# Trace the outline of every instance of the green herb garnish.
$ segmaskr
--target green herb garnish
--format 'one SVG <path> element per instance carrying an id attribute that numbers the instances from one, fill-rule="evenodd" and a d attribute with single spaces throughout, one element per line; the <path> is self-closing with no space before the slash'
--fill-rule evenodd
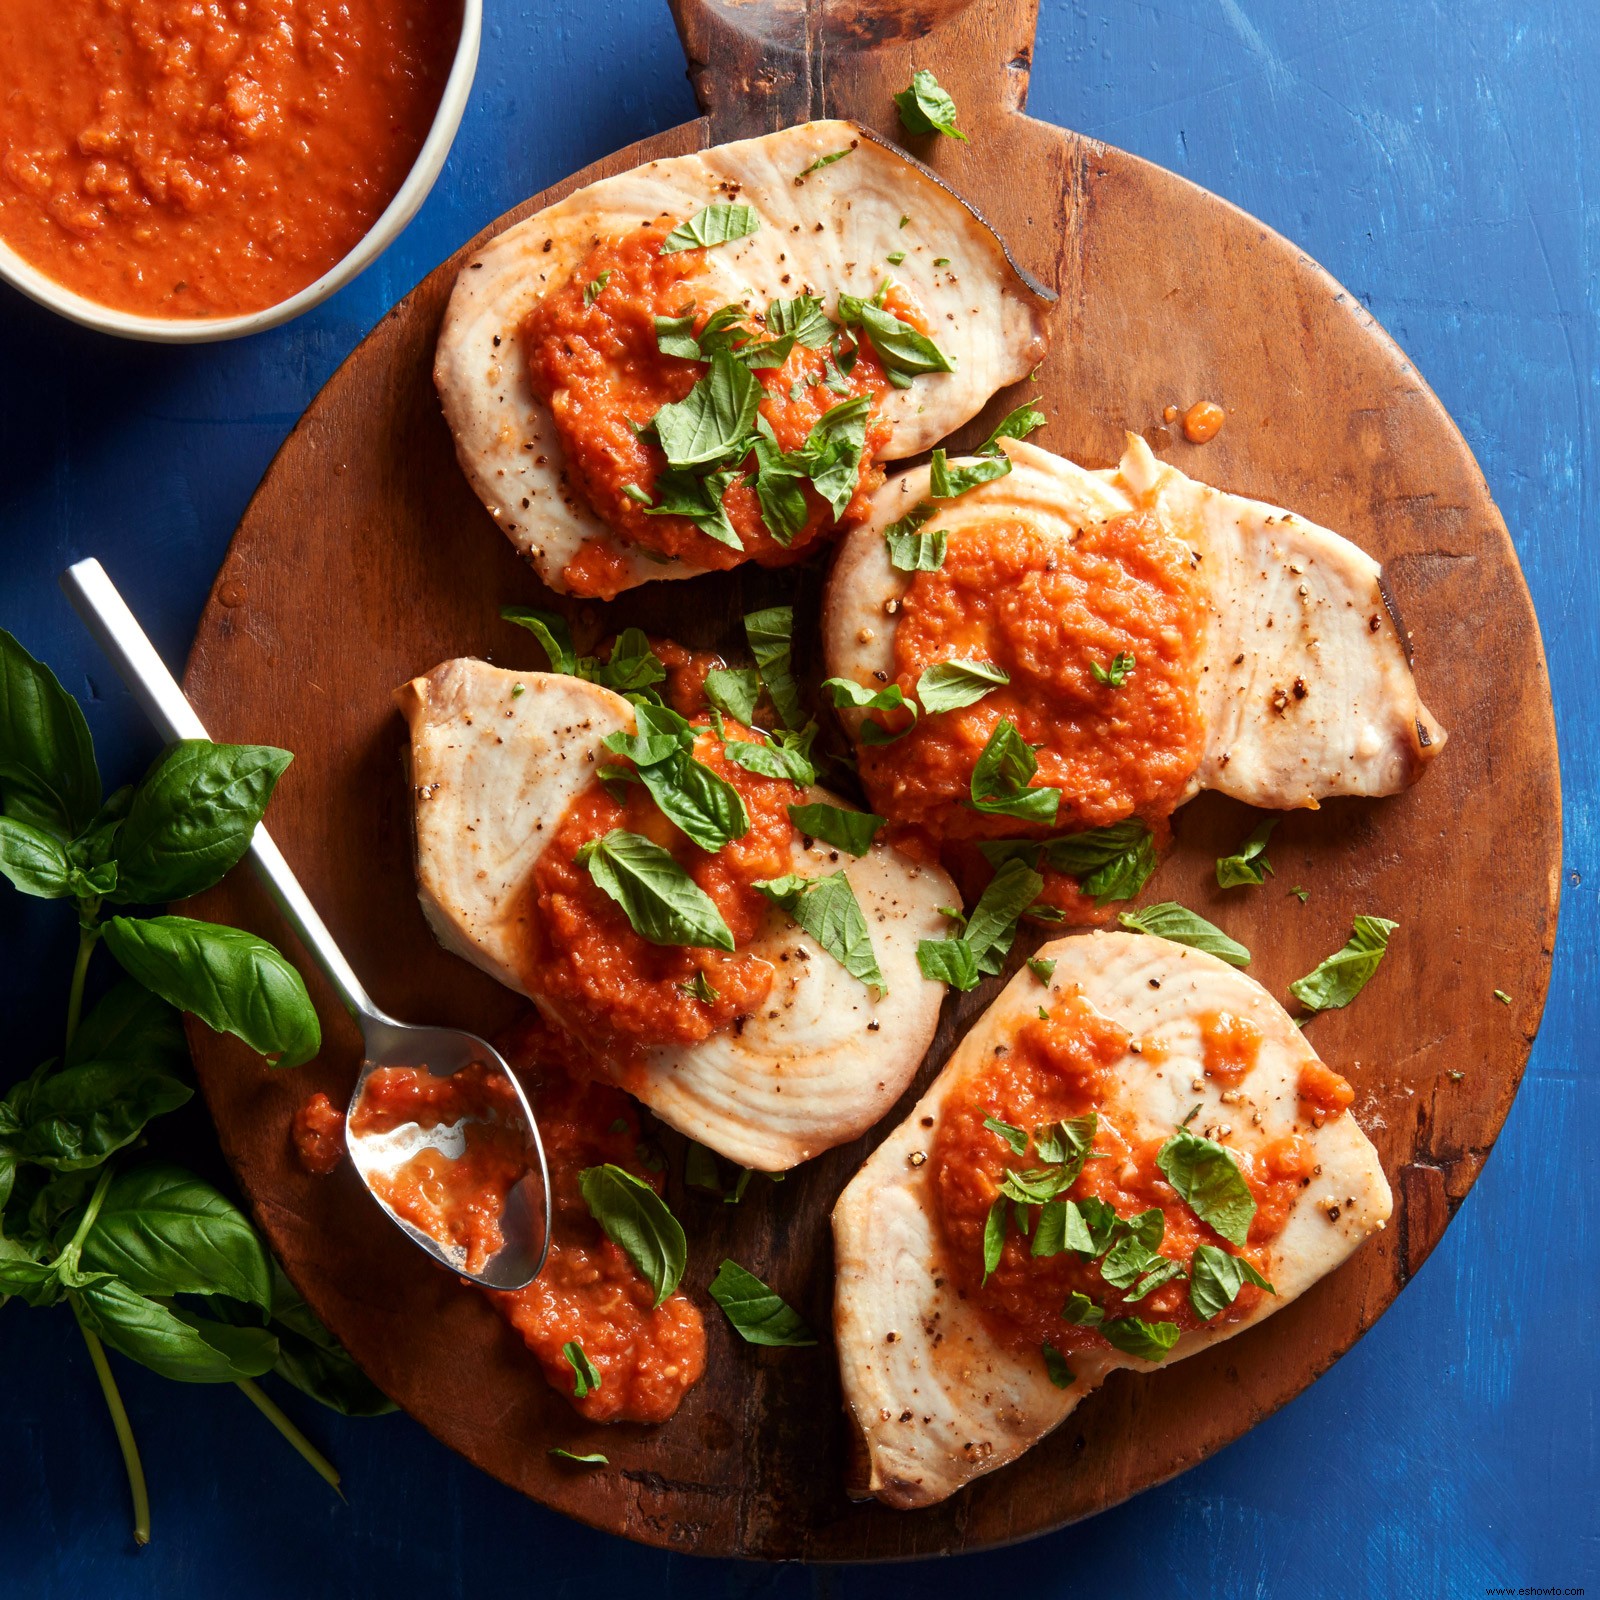
<path id="1" fill-rule="evenodd" d="M 1288 985 L 1291 993 L 1309 1012 L 1336 1009 L 1349 1005 L 1375 974 L 1387 948 L 1390 936 L 1399 924 L 1386 918 L 1362 915 L 1355 918 L 1351 938 L 1343 948 L 1320 963 L 1312 972 Z"/>
<path id="2" fill-rule="evenodd" d="M 775 879 L 755 881 L 753 887 L 788 913 L 792 920 L 853 976 L 882 995 L 887 993 L 887 984 L 878 965 L 864 916 L 844 869 L 815 879 L 792 874 Z"/>
<path id="3" fill-rule="evenodd" d="M 827 803 L 811 803 L 802 805 L 790 805 L 787 810 L 791 821 L 802 833 L 859 857 L 867 854 L 878 831 L 885 825 L 886 819 L 878 815 L 843 808 Z"/>
<path id="4" fill-rule="evenodd" d="M 1119 920 L 1123 927 L 1135 932 L 1159 937 L 1209 953 L 1236 967 L 1248 966 L 1251 958 L 1249 950 L 1206 920 L 1176 902 L 1164 902 L 1119 914 Z"/>
<path id="5" fill-rule="evenodd" d="M 761 1280 L 731 1260 L 725 1258 L 709 1287 L 709 1294 L 723 1310 L 734 1329 L 747 1343 L 773 1347 L 812 1347 L 818 1342 L 815 1334 L 801 1316 Z"/>
<path id="6" fill-rule="evenodd" d="M 673 253 L 692 248 L 708 248 L 755 234 L 760 228 L 760 219 L 752 207 L 742 204 L 712 204 L 678 225 L 668 234 L 661 247 L 661 254 Z"/>
<path id="7" fill-rule="evenodd" d="M 653 1304 L 658 1306 L 679 1286 L 687 1262 L 687 1243 L 682 1227 L 653 1187 L 616 1165 L 609 1163 L 583 1170 L 579 1176 L 580 1191 L 588 1209 L 607 1237 L 625 1253 L 654 1292 Z"/>
<path id="8" fill-rule="evenodd" d="M 940 84 L 932 72 L 924 68 L 916 72 L 909 87 L 893 96 L 902 125 L 908 133 L 921 136 L 937 132 L 968 142 L 968 136 L 956 126 L 958 113 L 953 100 Z"/>
<path id="9" fill-rule="evenodd" d="M 1267 819 L 1249 835 L 1234 854 L 1216 859 L 1216 880 L 1220 888 L 1229 888 L 1239 886 L 1261 886 L 1273 869 L 1263 852 L 1279 819 L 1273 816 Z"/>

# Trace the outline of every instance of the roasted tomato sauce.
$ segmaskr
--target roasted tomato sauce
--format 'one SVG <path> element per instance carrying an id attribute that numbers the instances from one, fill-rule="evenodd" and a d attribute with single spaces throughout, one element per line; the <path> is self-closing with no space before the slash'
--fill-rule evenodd
<path id="1" fill-rule="evenodd" d="M 391 1172 L 370 1174 L 371 1187 L 399 1216 L 440 1243 L 462 1250 L 467 1272 L 479 1272 L 505 1243 L 499 1222 L 508 1195 L 531 1166 L 521 1127 L 520 1107 L 504 1075 L 478 1062 L 447 1076 L 436 1076 L 423 1067 L 382 1067 L 370 1075 L 349 1124 L 357 1137 L 385 1133 L 410 1123 L 429 1130 L 460 1123 L 465 1148 L 455 1157 L 432 1147 L 420 1150 Z"/>
<path id="2" fill-rule="evenodd" d="M 575 798 L 534 868 L 529 889 L 536 902 L 524 920 L 531 931 L 525 982 L 558 1016 L 565 1030 L 590 1049 L 623 1061 L 641 1045 L 697 1042 L 756 1010 L 767 997 L 774 977 L 770 963 L 747 952 L 652 944 L 634 931 L 625 913 L 595 885 L 587 869 L 575 862 L 580 847 L 618 828 L 647 837 L 669 851 L 718 907 L 738 946 L 750 942 L 770 912 L 770 904 L 751 884 L 791 871 L 794 830 L 786 808 L 804 799 L 795 784 L 755 774 L 727 759 L 715 734 L 702 730 L 694 756 L 740 791 L 750 820 L 749 832 L 713 855 L 699 848 L 662 814 L 641 784 L 628 784 L 619 799 L 597 781 Z M 717 997 L 701 1000 L 691 991 L 700 972 Z M 726 720 L 729 738 L 753 738 L 738 723 Z"/>
<path id="3" fill-rule="evenodd" d="M 900 605 L 894 638 L 895 678 L 909 699 L 926 668 L 948 660 L 988 660 L 1005 670 L 1011 680 L 969 707 L 930 715 L 893 743 L 860 749 L 861 772 L 872 807 L 904 828 L 944 841 L 1065 833 L 1136 817 L 1160 825 L 1174 808 L 1201 757 L 1205 735 L 1197 690 L 1206 597 L 1191 552 L 1154 513 L 1141 511 L 1090 526 L 1067 542 L 1012 520 L 952 530 L 941 568 L 915 574 Z M 1038 751 L 1033 787 L 1056 787 L 1063 796 L 1054 822 L 1048 828 L 972 809 L 972 777 L 981 753 L 1003 719 Z M 1095 666 L 1109 674 L 1120 655 L 1134 662 L 1120 686 L 1096 680 Z M 1045 897 L 1070 913 L 1077 908 L 1071 886 Z"/>
<path id="4" fill-rule="evenodd" d="M 277 304 L 321 276 L 353 249 L 391 200 L 414 163 L 434 117 L 461 26 L 461 6 L 443 0 L 8 0 L 0 9 L 0 239 L 45 274 L 87 298 L 126 311 L 159 317 L 204 318 L 251 312 Z"/>
<path id="5" fill-rule="evenodd" d="M 1186 1264 L 1202 1243 L 1232 1249 L 1183 1202 L 1155 1164 L 1165 1137 L 1132 1140 L 1103 1109 L 1113 1073 L 1147 1070 L 1140 1057 L 1127 1055 L 1129 1035 L 1074 996 L 1057 995 L 1048 1018 L 1025 1021 L 1011 1041 L 964 1079 L 947 1098 L 931 1159 L 938 1215 L 956 1284 L 986 1315 L 997 1335 L 1015 1347 L 1036 1350 L 1046 1340 L 1063 1351 L 1106 1343 L 1098 1330 L 1069 1323 L 1061 1312 L 1071 1293 L 1079 1291 L 1104 1308 L 1107 1318 L 1126 1314 L 1191 1330 L 1203 1324 L 1189 1303 L 1187 1282 L 1175 1279 L 1125 1307 L 1122 1294 L 1104 1281 L 1098 1264 L 1070 1252 L 1032 1257 L 1030 1241 L 1009 1225 L 999 1264 L 984 1283 L 984 1229 L 1006 1171 L 1039 1165 L 1035 1151 L 1018 1157 L 1000 1134 L 984 1126 L 986 1117 L 1029 1131 L 1094 1110 L 1099 1115 L 1093 1154 L 1064 1198 L 1098 1197 L 1125 1218 L 1156 1207 L 1166 1221 L 1160 1254 Z M 1246 1254 L 1267 1277 L 1267 1249 L 1314 1170 L 1308 1146 L 1292 1137 L 1255 1154 L 1231 1149 L 1258 1205 Z M 1262 1292 L 1248 1285 L 1210 1327 L 1245 1316 Z"/>
<path id="6" fill-rule="evenodd" d="M 659 1187 L 659 1180 L 641 1160 L 640 1127 L 635 1104 L 618 1089 L 572 1078 L 560 1060 L 561 1048 L 537 1018 L 530 1018 L 501 1043 L 507 1059 L 529 1085 L 550 1171 L 552 1198 L 551 1252 L 539 1277 L 524 1290 L 489 1295 L 538 1360 L 548 1381 L 584 1416 L 595 1421 L 662 1422 L 671 1416 L 705 1368 L 705 1331 L 700 1311 L 680 1289 L 654 1307 L 651 1287 L 591 1217 L 577 1184 L 585 1168 L 610 1162 Z M 577 1343 L 601 1375 L 601 1384 L 580 1400 L 574 1394 L 574 1371 L 562 1352 L 568 1341 Z"/>
<path id="7" fill-rule="evenodd" d="M 1224 1010 L 1203 1014 L 1200 1020 L 1203 1065 L 1206 1075 L 1230 1089 L 1238 1087 L 1257 1064 L 1262 1038 L 1261 1029 L 1249 1019 Z"/>
<path id="8" fill-rule="evenodd" d="M 620 239 L 601 239 L 569 279 L 538 302 L 521 324 L 520 334 L 534 391 L 550 408 L 561 441 L 569 480 L 590 506 L 621 538 L 665 560 L 685 559 L 706 568 L 727 568 L 746 560 L 778 566 L 802 559 L 834 525 L 831 507 L 806 483 L 807 521 L 787 545 L 774 538 L 762 520 L 757 494 L 747 476 L 736 479 L 723 498 L 725 509 L 744 546 L 742 552 L 711 538 L 682 516 L 652 515 L 625 491 L 633 487 L 655 502 L 657 478 L 667 464 L 658 444 L 638 432 L 665 405 L 683 400 L 709 368 L 701 361 L 660 353 L 654 317 L 693 314 L 696 336 L 718 308 L 699 282 L 705 252 L 693 249 L 661 254 L 668 226 L 650 224 Z M 890 386 L 870 345 L 863 344 L 838 393 L 825 385 L 826 353 L 796 345 L 782 365 L 753 372 L 763 392 L 758 404 L 783 451 L 799 450 L 824 412 L 858 395 L 881 397 Z M 564 582 L 574 593 L 610 598 L 623 583 L 614 551 L 591 541 L 564 571 Z M 889 425 L 875 405 L 869 419 L 857 490 L 846 515 L 855 514 L 883 479 L 874 462 L 889 437 Z M 888 303 L 898 316 L 923 325 L 903 291 L 892 291 Z M 746 319 L 746 330 L 761 333 L 761 307 Z"/>

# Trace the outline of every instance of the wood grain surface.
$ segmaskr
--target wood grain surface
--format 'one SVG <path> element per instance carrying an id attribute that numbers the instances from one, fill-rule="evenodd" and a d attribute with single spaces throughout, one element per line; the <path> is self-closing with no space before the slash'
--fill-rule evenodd
<path id="1" fill-rule="evenodd" d="M 1309 1037 L 1358 1088 L 1357 1110 L 1397 1191 L 1395 1222 L 1339 1272 L 1256 1331 L 1160 1374 L 1116 1377 L 1030 1455 L 933 1510 L 906 1514 L 850 1504 L 842 1491 L 846 1438 L 831 1350 L 762 1351 L 740 1344 L 708 1301 L 709 1372 L 670 1425 L 594 1428 L 578 1420 L 488 1306 L 410 1247 L 345 1174 L 319 1181 L 299 1172 L 287 1136 L 292 1109 L 317 1087 L 342 1100 L 356 1075 L 359 1039 L 311 973 L 327 1043 L 312 1067 L 275 1075 L 232 1042 L 192 1029 L 198 1071 L 228 1157 L 290 1276 L 376 1380 L 441 1439 L 508 1483 L 589 1523 L 655 1544 L 711 1554 L 829 1559 L 907 1556 L 1005 1542 L 1090 1514 L 1194 1464 L 1301 1391 L 1370 1326 L 1433 1247 L 1478 1171 L 1510 1105 L 1543 1004 L 1554 931 L 1561 812 L 1549 691 L 1535 619 L 1508 537 L 1467 446 L 1404 355 L 1316 263 L 1245 214 L 1152 165 L 1021 115 L 1035 16 L 1028 0 L 896 8 L 681 3 L 675 9 L 707 117 L 620 152 L 513 211 L 498 228 L 604 174 L 813 115 L 844 115 L 896 137 L 891 94 L 926 64 L 954 94 L 973 142 L 910 140 L 907 147 L 985 212 L 1026 267 L 1060 293 L 1045 367 L 957 436 L 969 443 L 1026 394 L 1052 418 L 1037 440 L 1088 465 L 1110 464 L 1130 428 L 1194 477 L 1283 504 L 1344 532 L 1381 559 L 1415 638 L 1420 689 L 1452 740 L 1419 787 L 1390 801 L 1337 803 L 1286 818 L 1272 841 L 1278 876 L 1260 891 L 1217 892 L 1211 860 L 1253 825 L 1242 806 L 1206 796 L 1178 814 L 1178 845 L 1148 893 L 1192 904 L 1256 951 L 1252 972 L 1276 993 L 1344 941 L 1353 913 L 1380 913 L 1402 924 L 1378 977 L 1352 1009 L 1315 1020 Z M 415 901 L 397 683 L 451 655 L 537 666 L 534 642 L 497 619 L 502 604 L 551 603 L 457 471 L 429 378 L 437 325 L 463 249 L 399 304 L 336 374 L 285 443 L 241 523 L 197 635 L 185 683 L 216 736 L 278 741 L 298 752 L 273 806 L 272 829 L 380 1005 L 403 1017 L 494 1030 L 516 1014 L 517 1000 L 433 944 Z M 681 1192 L 677 1141 L 670 1199 L 691 1235 L 690 1285 L 700 1292 L 725 1253 L 764 1275 L 820 1328 L 828 1325 L 832 1274 L 826 1215 L 872 1136 L 728 1207 Z M 818 571 L 708 577 L 568 610 L 581 637 L 633 622 L 705 647 L 733 643 L 743 609 L 793 597 L 806 627 L 815 614 Z M 238 874 L 199 902 L 203 912 L 293 944 L 255 883 Z M 1160 421 L 1165 405 L 1217 399 L 1229 418 L 1215 442 L 1194 448 Z M 918 1089 L 993 989 L 953 999 Z M 547 1459 L 549 1445 L 606 1451 L 612 1470 L 579 1476 Z"/>

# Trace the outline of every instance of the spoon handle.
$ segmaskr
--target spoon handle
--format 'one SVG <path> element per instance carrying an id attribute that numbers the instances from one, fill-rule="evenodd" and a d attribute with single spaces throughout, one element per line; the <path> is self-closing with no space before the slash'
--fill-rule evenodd
<path id="1" fill-rule="evenodd" d="M 80 560 L 61 575 L 61 586 L 87 629 L 111 661 L 164 741 L 210 739 L 202 722 L 97 559 Z M 317 959 L 345 1006 L 358 1021 L 383 1019 L 264 826 L 257 825 L 250 850 L 255 867 L 306 949 Z"/>

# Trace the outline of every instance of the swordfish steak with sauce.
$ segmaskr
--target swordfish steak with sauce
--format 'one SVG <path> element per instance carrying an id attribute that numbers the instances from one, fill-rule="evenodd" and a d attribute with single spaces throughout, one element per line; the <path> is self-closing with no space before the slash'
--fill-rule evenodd
<path id="1" fill-rule="evenodd" d="M 841 804 L 826 793 L 736 766 L 711 728 L 696 728 L 695 758 L 738 791 L 749 818 L 748 832 L 713 854 L 688 841 L 635 783 L 596 781 L 606 736 L 635 731 L 636 708 L 618 693 L 572 676 L 513 672 L 463 658 L 446 662 L 396 692 L 410 727 L 418 883 L 422 906 L 440 942 L 534 1002 L 578 1055 L 683 1133 L 742 1166 L 778 1172 L 859 1135 L 884 1115 L 910 1082 L 933 1036 L 945 987 L 922 978 L 915 958 L 918 941 L 939 936 L 955 889 L 946 875 L 875 842 L 858 858 L 808 836 L 788 817 L 789 804 Z M 673 856 L 726 919 L 727 944 L 653 944 L 602 891 L 579 857 L 615 829 Z M 808 881 L 843 875 L 860 917 L 853 950 L 876 960 L 878 984 L 865 983 L 751 884 L 792 875 Z M 729 721 L 727 741 L 757 738 Z M 850 924 L 834 898 L 833 927 Z"/>
<path id="2" fill-rule="evenodd" d="M 1059 789 L 1058 832 L 1108 826 L 1131 816 L 1158 822 L 1201 789 L 1216 789 L 1255 806 L 1312 809 L 1332 795 L 1390 795 L 1417 781 L 1446 738 L 1418 697 L 1407 642 L 1374 561 L 1348 540 L 1289 511 L 1204 486 L 1161 462 L 1133 435 L 1117 469 L 1092 472 L 1019 439 L 999 441 L 1010 469 L 950 498 L 931 499 L 929 468 L 915 468 L 888 481 L 839 548 L 823 604 L 827 671 L 876 692 L 897 684 L 911 701 L 930 666 L 956 659 L 993 663 L 1009 680 L 966 706 L 924 717 L 900 739 L 861 748 L 863 774 L 874 809 L 943 837 L 1017 834 L 1019 810 L 983 815 L 966 800 L 979 754 L 1004 718 L 1037 750 L 1037 785 Z M 909 530 L 924 544 L 919 571 L 895 565 L 889 536 Z M 843 714 L 856 734 L 880 713 L 848 707 Z M 950 464 L 994 472 L 995 458 Z"/>
<path id="3" fill-rule="evenodd" d="M 850 122 L 819 121 L 639 167 L 589 185 L 496 236 L 465 265 L 451 297 L 436 353 L 435 382 L 463 471 L 496 522 L 553 589 L 603 598 L 652 579 L 684 578 L 747 560 L 780 565 L 809 553 L 882 478 L 873 462 L 915 455 L 976 414 L 994 391 L 1027 375 L 1044 356 L 1047 295 L 1015 266 L 994 231 L 932 175 Z"/>
<path id="4" fill-rule="evenodd" d="M 1351 1086 L 1320 1062 L 1301 1031 L 1258 983 L 1208 954 L 1150 936 L 1096 932 L 1055 941 L 1038 954 L 1055 965 L 1047 983 L 1024 968 L 978 1021 L 924 1096 L 843 1191 L 833 1214 L 837 1267 L 835 1327 L 846 1406 L 865 1452 L 858 1490 L 899 1509 L 931 1505 L 1030 1449 L 1119 1367 L 1146 1373 L 1252 1327 L 1335 1268 L 1391 1215 L 1391 1195 L 1375 1151 L 1350 1114 Z"/>

